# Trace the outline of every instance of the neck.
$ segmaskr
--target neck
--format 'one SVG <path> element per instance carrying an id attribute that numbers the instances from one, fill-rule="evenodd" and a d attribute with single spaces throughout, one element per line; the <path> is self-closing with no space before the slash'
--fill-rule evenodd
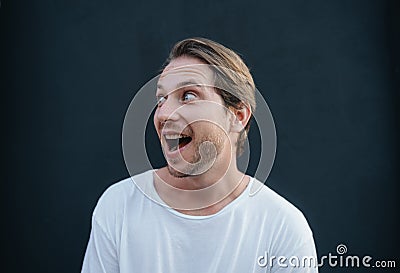
<path id="1" fill-rule="evenodd" d="M 243 192 L 249 181 L 249 177 L 238 170 L 236 166 L 236 158 L 229 163 L 226 168 L 220 168 L 223 166 L 214 166 L 202 175 L 179 178 L 171 175 L 166 167 L 156 171 L 154 177 L 154 183 L 156 190 L 163 201 L 171 207 L 185 214 L 194 215 L 206 215 L 213 214 L 220 210 L 231 202 Z"/>

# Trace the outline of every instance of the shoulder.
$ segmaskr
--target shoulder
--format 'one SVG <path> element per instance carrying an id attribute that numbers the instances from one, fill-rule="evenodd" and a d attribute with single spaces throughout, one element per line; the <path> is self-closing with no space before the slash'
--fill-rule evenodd
<path id="1" fill-rule="evenodd" d="M 266 239 L 268 252 L 276 257 L 280 256 L 284 256 L 288 257 L 294 255 L 300 256 L 315 255 L 315 246 L 312 231 L 302 211 L 295 206 L 283 197 L 267 186 L 255 179 L 252 186 L 257 185 L 253 188 L 259 189 L 253 194 L 249 194 L 248 202 L 253 211 L 257 211 L 258 217 L 262 220 L 261 231 Z"/>
<path id="2" fill-rule="evenodd" d="M 249 193 L 250 199 L 254 199 L 253 203 L 254 202 L 263 207 L 268 209 L 269 211 L 274 212 L 283 216 L 292 217 L 298 217 L 302 218 L 304 217 L 302 213 L 299 209 L 286 199 L 266 185 L 262 183 L 256 179 L 254 179 L 250 189 L 249 188 Z"/>
<path id="3" fill-rule="evenodd" d="M 255 179 L 254 182 L 259 190 L 253 195 L 249 194 L 250 201 L 261 214 L 268 224 L 268 228 L 272 230 L 277 235 L 282 238 L 289 238 L 293 239 L 293 243 L 300 245 L 312 237 L 312 231 L 302 211 L 283 197 L 270 188 L 266 185 Z"/>
<path id="4" fill-rule="evenodd" d="M 149 171 L 124 179 L 108 187 L 101 196 L 98 201 L 93 213 L 93 217 L 98 221 L 105 218 L 117 217 L 123 214 L 126 207 L 129 202 L 134 198 L 142 197 L 143 195 L 140 189 L 137 185 L 141 183 L 148 183 L 152 176 L 150 171 Z"/>

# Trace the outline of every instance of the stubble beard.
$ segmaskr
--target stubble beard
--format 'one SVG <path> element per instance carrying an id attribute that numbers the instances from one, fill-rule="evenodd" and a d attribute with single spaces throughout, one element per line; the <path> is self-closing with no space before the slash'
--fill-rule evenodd
<path id="1" fill-rule="evenodd" d="M 169 160 L 170 161 L 167 166 L 170 174 L 171 175 L 177 178 L 183 178 L 191 176 L 197 176 L 202 174 L 206 172 L 213 167 L 212 164 L 216 161 L 218 157 L 221 153 L 224 147 L 224 133 L 215 133 L 212 135 L 205 136 L 200 140 L 194 140 L 195 142 L 191 144 L 194 146 L 195 152 L 192 159 L 188 161 L 184 167 L 179 170 L 171 166 L 179 160 L 185 160 L 182 158 L 175 161 Z M 202 150 L 200 154 L 200 145 Z M 205 143 L 202 145 L 200 144 Z"/>

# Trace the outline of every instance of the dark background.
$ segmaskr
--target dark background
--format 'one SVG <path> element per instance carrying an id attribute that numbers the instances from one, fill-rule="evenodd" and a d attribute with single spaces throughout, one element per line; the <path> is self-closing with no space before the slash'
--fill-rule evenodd
<path id="1" fill-rule="evenodd" d="M 399 35 L 399 1 L 318 1 L 164 1 L 99 1 L 2 0 L 0 11 L 0 37 L 3 153 L 1 194 L 2 210 L 2 272 L 79 272 L 89 234 L 91 213 L 100 195 L 109 185 L 128 176 L 123 159 L 121 144 L 121 130 L 125 112 L 136 91 L 155 75 L 175 42 L 189 36 L 205 36 L 228 46 L 241 54 L 251 69 L 258 88 L 267 99 L 276 123 L 278 142 L 276 161 L 267 184 L 302 210 L 306 216 L 313 230 L 319 256 L 336 253 L 336 246 L 340 243 L 347 245 L 349 254 L 396 261 L 399 268 L 399 145 Z M 389 269 L 367 269 L 331 268 L 324 266 L 320 272 L 395 272 Z"/>

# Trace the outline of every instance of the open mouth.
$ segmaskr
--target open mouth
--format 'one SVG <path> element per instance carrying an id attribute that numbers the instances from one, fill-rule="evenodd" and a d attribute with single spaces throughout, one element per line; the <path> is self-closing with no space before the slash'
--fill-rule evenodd
<path id="1" fill-rule="evenodd" d="M 192 138 L 192 137 L 186 135 L 180 134 L 171 134 L 169 135 L 164 135 L 164 137 L 168 146 L 169 151 L 172 152 L 173 152 L 184 147 L 191 142 Z"/>

